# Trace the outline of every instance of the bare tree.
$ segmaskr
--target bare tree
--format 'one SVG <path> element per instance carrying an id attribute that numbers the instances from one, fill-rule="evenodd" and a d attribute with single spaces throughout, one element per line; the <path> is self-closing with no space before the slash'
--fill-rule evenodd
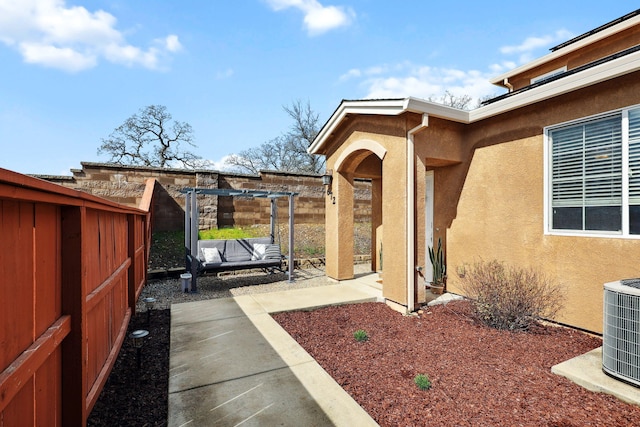
<path id="1" fill-rule="evenodd" d="M 482 106 L 484 102 L 493 98 L 498 95 L 493 94 L 489 95 L 485 95 L 478 98 L 475 106 L 470 108 L 470 104 L 473 99 L 470 95 L 465 94 L 460 96 L 455 95 L 447 90 L 441 97 L 430 96 L 427 100 L 433 102 L 441 104 L 455 108 L 464 110 L 468 110 L 474 108 L 478 108 Z"/>
<path id="2" fill-rule="evenodd" d="M 451 107 L 464 110 L 469 108 L 469 104 L 472 100 L 472 96 L 468 95 L 457 96 L 447 90 L 446 90 L 444 94 L 438 98 L 431 96 L 426 100 L 437 103 L 445 105 Z"/>
<path id="3" fill-rule="evenodd" d="M 134 114 L 112 132 L 108 138 L 103 138 L 102 143 L 98 150 L 98 154 L 107 154 L 111 156 L 109 161 L 120 164 L 160 167 L 171 167 L 171 166 L 192 168 L 197 166 L 200 157 L 189 151 L 183 149 L 181 145 L 188 145 L 194 148 L 192 127 L 186 122 L 172 121 L 172 117 L 165 106 L 159 105 L 151 105 L 139 110 L 138 114 Z"/>
<path id="4" fill-rule="evenodd" d="M 321 173 L 324 168 L 324 158 L 307 153 L 307 148 L 319 133 L 318 114 L 313 111 L 309 103 L 304 104 L 299 100 L 294 102 L 289 106 L 283 106 L 284 111 L 292 118 L 293 123 L 288 131 L 280 136 L 265 142 L 257 147 L 248 149 L 232 155 L 224 162 L 232 169 L 247 173 L 256 174 L 261 170 L 274 170 L 314 174 Z"/>

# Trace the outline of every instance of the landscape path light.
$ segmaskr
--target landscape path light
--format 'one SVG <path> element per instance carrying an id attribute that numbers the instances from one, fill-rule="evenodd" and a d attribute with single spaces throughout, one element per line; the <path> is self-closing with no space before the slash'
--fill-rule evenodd
<path id="1" fill-rule="evenodd" d="M 156 298 L 151 297 L 147 297 L 142 300 L 145 304 L 146 309 L 147 313 L 147 325 L 151 324 L 150 323 L 150 318 L 151 310 L 153 309 L 156 302 Z"/>
<path id="2" fill-rule="evenodd" d="M 139 372 L 141 368 L 141 350 L 144 344 L 145 338 L 149 336 L 149 331 L 145 330 L 135 330 L 128 336 L 132 341 L 133 346 L 136 350 L 137 367 Z"/>

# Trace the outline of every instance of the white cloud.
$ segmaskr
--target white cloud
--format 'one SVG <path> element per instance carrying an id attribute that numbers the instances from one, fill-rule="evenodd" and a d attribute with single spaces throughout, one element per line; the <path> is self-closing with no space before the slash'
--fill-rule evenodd
<path id="1" fill-rule="evenodd" d="M 177 35 L 170 35 L 166 37 L 165 42 L 165 46 L 168 51 L 173 52 L 177 52 L 181 50 L 182 46 L 179 40 Z"/>
<path id="2" fill-rule="evenodd" d="M 463 70 L 454 68 L 434 67 L 416 64 L 406 61 L 395 64 L 384 64 L 372 66 L 366 69 L 352 68 L 339 77 L 339 82 L 356 81 L 366 94 L 363 98 L 370 99 L 401 98 L 410 96 L 427 99 L 441 99 L 446 92 L 459 97 L 467 95 L 473 97 L 469 105 L 474 108 L 478 99 L 501 94 L 505 91 L 493 85 L 488 81 L 495 76 L 516 68 L 519 64 L 530 61 L 535 58 L 536 50 L 556 44 L 572 38 L 573 34 L 566 30 L 557 30 L 554 34 L 541 37 L 529 37 L 520 44 L 512 46 L 503 46 L 498 50 L 505 56 L 518 55 L 517 61 L 510 58 L 506 58 L 500 62 L 489 65 L 485 71 L 475 70 Z"/>
<path id="3" fill-rule="evenodd" d="M 517 45 L 504 46 L 500 48 L 500 52 L 507 55 L 520 54 L 520 63 L 524 63 L 529 61 L 534 57 L 533 52 L 540 49 L 550 47 L 550 46 L 567 40 L 573 37 L 573 34 L 569 31 L 565 29 L 561 29 L 552 34 L 535 37 L 536 36 L 527 37 L 521 44 Z"/>
<path id="4" fill-rule="evenodd" d="M 340 82 L 349 80 L 352 78 L 357 78 L 361 76 L 362 74 L 361 70 L 357 69 L 351 69 L 346 73 L 339 77 Z"/>
<path id="5" fill-rule="evenodd" d="M 26 62 L 72 72 L 76 72 L 95 67 L 100 57 L 112 62 L 129 66 L 140 66 L 151 69 L 159 69 L 162 58 L 169 53 L 176 52 L 182 48 L 177 35 L 170 35 L 158 42 L 158 47 L 140 48 L 127 43 L 122 32 L 116 29 L 117 19 L 109 13 L 101 10 L 92 13 L 82 6 L 67 6 L 65 0 L 0 0 L 0 42 L 20 52 Z"/>
<path id="6" fill-rule="evenodd" d="M 350 25 L 355 17 L 355 13 L 351 8 L 347 8 L 340 6 L 323 6 L 318 0 L 266 0 L 273 10 L 278 11 L 290 8 L 296 8 L 304 13 L 304 17 L 303 21 L 309 35 L 313 36 L 318 35 L 337 28 Z"/>
<path id="7" fill-rule="evenodd" d="M 216 75 L 216 79 L 221 80 L 229 78 L 233 76 L 234 74 L 234 70 L 231 68 L 227 68 L 226 70 L 217 72 Z"/>
<path id="8" fill-rule="evenodd" d="M 229 159 L 232 155 L 224 155 L 221 159 L 217 160 L 207 160 L 203 159 L 197 162 L 197 168 L 202 169 L 214 170 L 221 171 L 229 171 L 233 169 L 233 168 L 226 164 L 227 159 Z"/>
<path id="9" fill-rule="evenodd" d="M 475 100 L 469 104 L 475 107 L 477 99 L 494 94 L 499 90 L 489 83 L 492 73 L 473 70 L 467 71 L 451 68 L 444 68 L 416 65 L 406 61 L 401 63 L 392 65 L 387 64 L 370 68 L 360 72 L 363 78 L 361 85 L 366 91 L 366 99 L 402 98 L 410 96 L 427 99 L 428 98 L 439 99 L 447 92 L 460 96 L 469 95 Z M 357 73 L 350 69 L 349 75 L 357 77 Z"/>
<path id="10" fill-rule="evenodd" d="M 490 69 L 493 74 L 500 74 L 517 67 L 517 66 L 516 62 L 510 61 L 503 61 L 500 63 L 493 64 L 489 66 Z"/>
<path id="11" fill-rule="evenodd" d="M 19 49 L 26 63 L 43 64 L 55 68 L 63 69 L 71 72 L 75 72 L 94 67 L 97 62 L 95 55 L 89 54 L 82 54 L 70 48 L 61 48 L 51 45 L 24 42 L 20 44 Z"/>

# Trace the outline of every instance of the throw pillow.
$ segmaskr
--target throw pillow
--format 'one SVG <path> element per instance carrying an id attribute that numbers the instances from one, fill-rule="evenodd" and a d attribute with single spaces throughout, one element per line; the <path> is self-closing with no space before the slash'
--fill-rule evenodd
<path id="1" fill-rule="evenodd" d="M 251 260 L 255 261 L 256 260 L 261 260 L 265 258 L 265 252 L 267 245 L 268 244 L 264 244 L 256 243 L 254 244 L 253 245 L 253 253 L 251 259 Z"/>
<path id="2" fill-rule="evenodd" d="M 203 253 L 205 260 L 205 262 L 210 263 L 221 263 L 222 261 L 220 253 L 218 249 L 218 248 L 213 247 L 215 248 L 202 248 Z"/>
<path id="3" fill-rule="evenodd" d="M 275 244 L 266 245 L 264 260 L 265 259 L 279 259 L 281 258 L 281 254 L 279 245 Z"/>

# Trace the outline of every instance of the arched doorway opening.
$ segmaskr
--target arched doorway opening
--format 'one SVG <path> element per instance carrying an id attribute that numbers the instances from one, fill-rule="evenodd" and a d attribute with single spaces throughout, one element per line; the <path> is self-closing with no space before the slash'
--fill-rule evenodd
<path id="1" fill-rule="evenodd" d="M 327 275 L 337 280 L 353 279 L 354 241 L 353 237 L 354 227 L 354 181 L 357 177 L 371 180 L 371 271 L 381 271 L 383 265 L 382 261 L 383 245 L 382 190 L 382 180 L 383 160 L 386 154 L 386 149 L 376 142 L 371 140 L 361 140 L 353 143 L 341 154 L 333 165 L 332 176 L 333 176 L 332 189 L 336 204 L 330 203 L 327 206 L 326 230 L 327 228 L 326 248 Z"/>

